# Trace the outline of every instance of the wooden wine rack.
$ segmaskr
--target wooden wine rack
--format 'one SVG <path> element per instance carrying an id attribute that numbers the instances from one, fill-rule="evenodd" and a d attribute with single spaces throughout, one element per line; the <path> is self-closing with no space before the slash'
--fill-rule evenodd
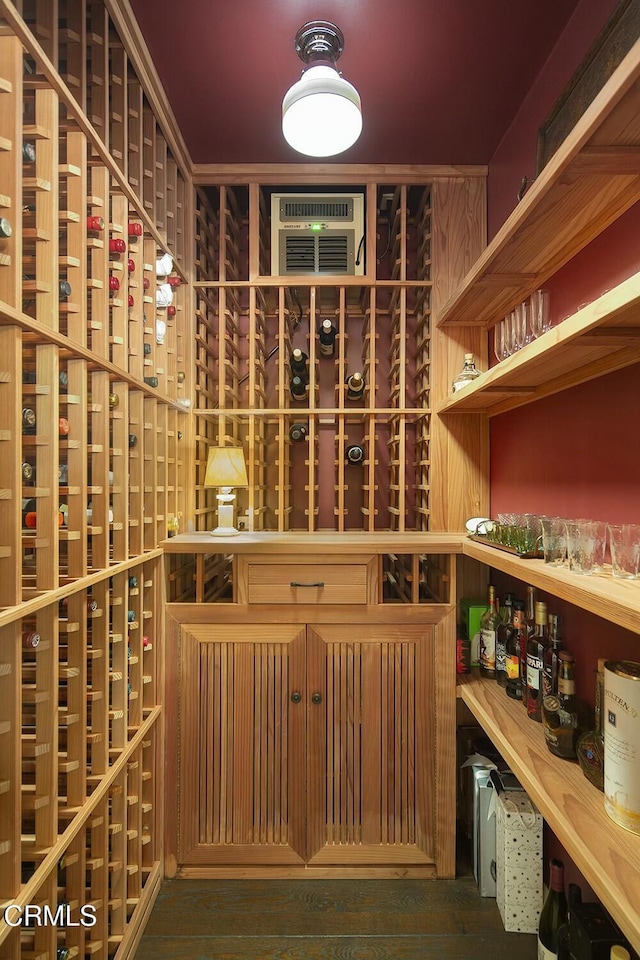
<path id="1" fill-rule="evenodd" d="M 191 216 L 190 175 L 183 148 L 157 103 L 147 69 L 126 46 L 119 13 L 102 0 L 24 0 L 0 3 L 0 215 L 11 224 L 11 234 L 0 239 L 0 696 L 0 903 L 67 906 L 75 922 L 83 906 L 93 908 L 95 926 L 12 927 L 0 921 L 0 957 L 53 959 L 63 946 L 71 957 L 130 957 L 162 875 L 161 771 L 163 754 L 162 679 L 164 580 L 160 544 L 175 521 L 183 525 L 191 506 L 191 342 L 186 334 L 190 256 L 185 243 L 187 216 Z M 168 278 L 157 273 L 156 262 L 167 252 L 173 257 L 171 306 L 156 307 L 156 293 Z M 34 633 L 41 637 L 36 647 L 24 643 Z"/>
<path id="2" fill-rule="evenodd" d="M 197 171 L 195 285 L 197 300 L 196 359 L 197 453 L 196 529 L 215 527 L 215 497 L 204 486 L 205 453 L 211 444 L 243 446 L 249 478 L 248 490 L 238 490 L 237 511 L 247 529 L 259 531 L 426 531 L 432 528 L 432 378 L 431 297 L 434 284 L 446 290 L 459 273 L 455 247 L 479 244 L 443 205 L 444 185 L 474 181 L 471 173 L 436 170 L 405 172 L 405 182 L 383 183 L 376 168 L 358 168 L 359 179 L 352 191 L 364 193 L 368 222 L 365 231 L 366 272 L 362 277 L 270 276 L 271 251 L 268 212 L 272 190 L 303 188 L 303 174 L 288 169 L 279 182 L 264 169 L 246 170 L 246 177 L 225 178 L 222 170 L 205 167 Z M 308 355 L 308 389 L 302 401 L 293 398 L 289 390 L 291 353 L 296 346 Z M 441 341 L 439 364 L 447 379 L 438 385 L 438 397 L 462 363 L 462 345 Z M 317 334 L 323 319 L 329 318 L 337 331 L 334 356 L 328 358 L 320 353 Z M 365 378 L 365 393 L 357 402 L 348 398 L 345 380 L 356 370 Z M 331 175 L 323 169 L 325 189 L 349 189 L 343 172 Z M 441 215 L 439 256 L 432 261 L 433 219 Z M 355 466 L 344 455 L 352 443 L 363 446 L 364 460 Z M 290 440 L 290 427 L 301 422 L 307 432 L 302 443 Z M 444 525 L 440 506 L 435 529 Z M 434 215 L 434 191 L 441 211 Z"/>

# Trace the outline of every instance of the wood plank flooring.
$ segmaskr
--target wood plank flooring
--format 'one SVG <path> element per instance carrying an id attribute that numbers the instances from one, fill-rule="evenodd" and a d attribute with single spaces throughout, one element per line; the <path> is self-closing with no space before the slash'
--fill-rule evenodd
<path id="1" fill-rule="evenodd" d="M 479 897 L 473 878 L 465 877 L 454 881 L 404 880 L 233 880 L 210 881 L 178 879 L 164 883 L 135 956 L 136 960 L 314 960 L 458 960 L 535 960 L 536 937 L 504 932 L 495 900 Z"/>

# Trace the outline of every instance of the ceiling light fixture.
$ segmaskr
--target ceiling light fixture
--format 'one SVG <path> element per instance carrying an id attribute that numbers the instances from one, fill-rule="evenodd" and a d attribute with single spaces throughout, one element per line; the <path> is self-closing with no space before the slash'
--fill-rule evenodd
<path id="1" fill-rule="evenodd" d="M 325 157 L 342 153 L 356 142 L 362 130 L 361 101 L 356 88 L 340 75 L 334 65 L 344 50 L 344 37 L 340 29 L 329 21 L 315 20 L 302 25 L 295 38 L 295 47 L 299 57 L 307 66 L 300 79 L 286 92 L 282 107 L 282 126 L 285 139 L 295 150 L 308 156 Z"/>

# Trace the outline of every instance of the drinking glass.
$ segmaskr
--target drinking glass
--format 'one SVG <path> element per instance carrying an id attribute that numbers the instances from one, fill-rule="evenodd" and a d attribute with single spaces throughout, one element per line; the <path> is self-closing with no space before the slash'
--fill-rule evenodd
<path id="1" fill-rule="evenodd" d="M 513 320 L 513 332 L 515 349 L 519 350 L 525 345 L 527 336 L 527 312 L 526 303 L 523 302 L 516 307 L 512 314 Z"/>
<path id="2" fill-rule="evenodd" d="M 505 327 L 505 350 L 508 356 L 512 355 L 516 350 L 517 348 L 515 344 L 514 333 L 514 310 L 504 319 Z"/>
<path id="3" fill-rule="evenodd" d="M 640 524 L 621 524 L 619 525 L 608 525 L 613 577 L 624 579 L 635 579 L 639 577 L 640 559 Z"/>
<path id="4" fill-rule="evenodd" d="M 549 291 L 544 289 L 538 289 L 531 294 L 530 303 L 530 323 L 532 335 L 536 338 L 540 336 L 550 328 L 549 309 Z"/>
<path id="5" fill-rule="evenodd" d="M 595 573 L 602 572 L 604 565 L 605 552 L 607 540 L 607 524 L 600 521 L 593 521 L 595 540 L 595 546 L 593 559 L 592 572 Z"/>
<path id="6" fill-rule="evenodd" d="M 541 517 L 542 539 L 544 558 L 544 562 L 551 565 L 559 566 L 564 563 L 566 555 L 567 541 L 565 521 L 563 518 L 553 517 Z"/>
<path id="7" fill-rule="evenodd" d="M 506 348 L 506 335 L 505 330 L 506 322 L 504 318 L 494 328 L 493 334 L 494 338 L 494 354 L 499 362 L 510 356 Z"/>
<path id="8" fill-rule="evenodd" d="M 567 551 L 569 569 L 578 574 L 588 575 L 592 573 L 597 544 L 596 533 L 597 524 L 589 520 L 566 521 Z"/>

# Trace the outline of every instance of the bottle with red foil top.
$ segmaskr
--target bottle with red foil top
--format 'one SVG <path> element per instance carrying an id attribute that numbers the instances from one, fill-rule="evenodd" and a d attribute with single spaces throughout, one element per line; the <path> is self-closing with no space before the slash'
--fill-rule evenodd
<path id="1" fill-rule="evenodd" d="M 127 269 L 129 273 L 131 273 L 135 271 L 135 262 L 132 258 L 128 258 L 127 263 Z"/>
<path id="2" fill-rule="evenodd" d="M 93 216 L 89 215 L 91 216 L 87 216 L 87 231 L 92 232 L 101 232 L 105 227 L 105 223 L 102 217 L 98 216 Z"/>
<path id="3" fill-rule="evenodd" d="M 128 307 L 131 308 L 133 307 L 135 302 L 132 294 L 128 294 Z"/>
<path id="4" fill-rule="evenodd" d="M 62 438 L 66 438 L 69 434 L 70 427 L 68 419 L 64 417 L 59 417 L 59 436 Z"/>
<path id="5" fill-rule="evenodd" d="M 177 276 L 168 276 L 165 281 L 172 287 L 176 287 L 180 286 L 181 282 L 181 278 Z"/>
<path id="6" fill-rule="evenodd" d="M 110 238 L 108 244 L 109 252 L 112 253 L 123 254 L 126 250 L 126 245 L 125 241 L 120 238 Z"/>
<path id="7" fill-rule="evenodd" d="M 456 674 L 466 674 L 470 672 L 471 654 L 471 645 L 469 640 L 465 637 L 463 633 L 458 633 L 456 641 Z"/>
<path id="8" fill-rule="evenodd" d="M 128 227 L 128 235 L 130 239 L 135 239 L 143 235 L 143 227 L 141 223 L 135 222 L 129 222 Z"/>
<path id="9" fill-rule="evenodd" d="M 109 276 L 108 284 L 110 292 L 114 293 L 120 290 L 120 282 L 118 278 L 112 275 Z"/>
<path id="10" fill-rule="evenodd" d="M 538 960 L 556 960 L 560 928 L 567 922 L 568 912 L 568 904 L 564 889 L 564 865 L 562 861 L 553 857 L 550 862 L 550 870 L 549 891 L 540 915 L 538 929 Z"/>
<path id="11" fill-rule="evenodd" d="M 176 315 L 176 307 L 173 305 L 169 305 L 166 309 L 167 313 L 167 316 L 171 316 L 172 317 Z"/>

